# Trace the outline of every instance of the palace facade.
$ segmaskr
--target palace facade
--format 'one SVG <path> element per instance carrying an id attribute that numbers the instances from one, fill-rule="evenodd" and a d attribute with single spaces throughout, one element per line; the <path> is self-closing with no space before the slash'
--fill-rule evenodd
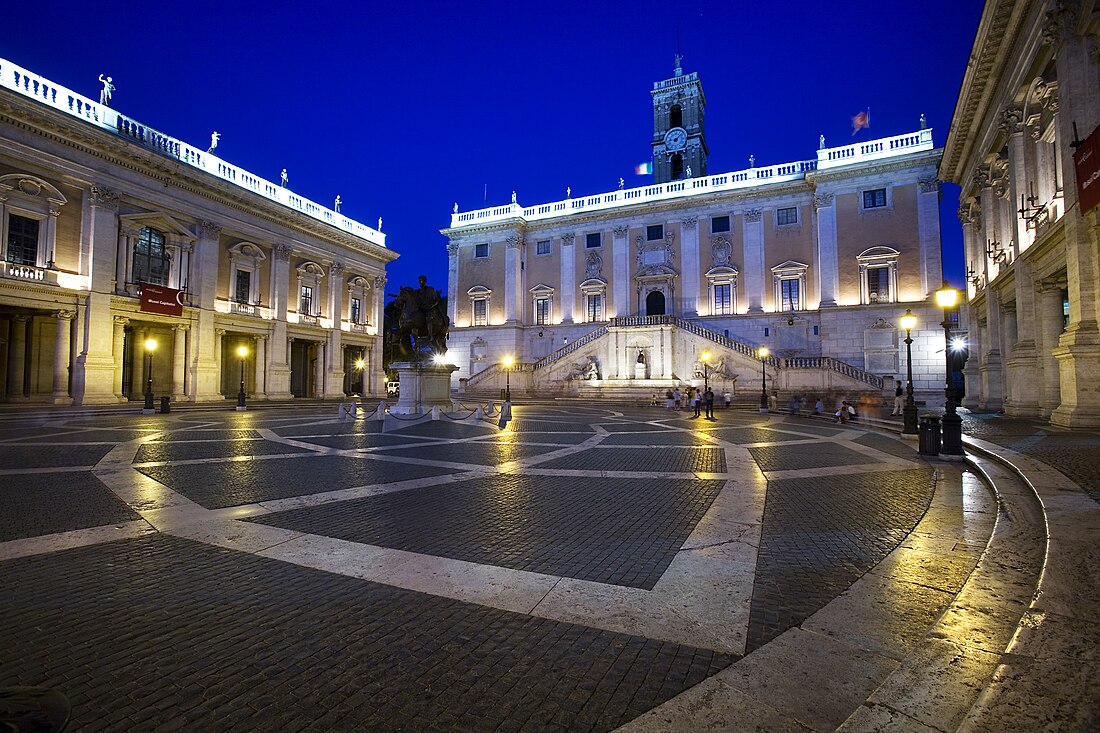
<path id="1" fill-rule="evenodd" d="M 89 405 L 139 399 L 150 384 L 157 396 L 202 403 L 236 396 L 242 380 L 250 399 L 339 398 L 348 393 L 385 394 L 380 336 L 386 264 L 395 258 L 382 233 L 156 130 L 0 58 L 0 336 L 0 400 Z"/>
<path id="2" fill-rule="evenodd" d="M 1047 418 L 1057 426 L 1100 426 L 1100 331 L 1100 50 L 1100 5 L 1085 2 L 988 0 L 984 7 L 941 164 L 942 177 L 962 187 L 959 217 L 963 225 L 968 269 L 970 354 L 966 369 L 967 406 L 1019 416 Z"/>
<path id="3" fill-rule="evenodd" d="M 459 366 L 457 387 L 472 391 L 508 386 L 541 394 L 571 394 L 598 385 L 662 392 L 670 385 L 718 380 L 720 390 L 760 394 L 763 378 L 779 392 L 886 391 L 892 396 L 895 377 L 905 380 L 906 354 L 898 319 L 909 308 L 919 317 L 913 353 L 914 383 L 921 400 L 944 401 L 943 313 L 931 304 L 930 295 L 941 286 L 939 151 L 923 118 L 913 133 L 834 147 L 823 144 L 804 160 L 713 175 L 706 174 L 705 96 L 697 73 L 684 74 L 677 63 L 674 77 L 654 83 L 653 184 L 534 205 L 516 203 L 454 214 L 443 234 L 449 238 L 448 302 L 452 324 L 447 360 Z M 759 347 L 771 353 L 761 361 Z"/>

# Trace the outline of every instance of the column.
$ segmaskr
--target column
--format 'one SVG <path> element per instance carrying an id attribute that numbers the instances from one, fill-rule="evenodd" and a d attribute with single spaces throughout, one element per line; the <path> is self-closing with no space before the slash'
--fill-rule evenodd
<path id="1" fill-rule="evenodd" d="M 383 299 L 385 291 L 386 276 L 377 276 L 374 281 L 376 294 L 375 303 L 376 314 L 375 327 L 375 334 L 371 339 L 371 345 L 367 350 L 381 355 L 382 350 L 382 329 L 384 314 L 384 306 Z M 380 390 L 384 397 L 384 386 L 386 378 L 381 358 L 369 360 L 369 378 L 365 380 L 364 390 L 366 394 L 378 394 Z M 371 389 L 367 391 L 366 384 L 371 384 Z M 454 308 L 458 308 L 457 299 Z M 450 301 L 448 305 L 449 310 L 451 305 Z M 452 326 L 456 323 L 452 320 Z"/>
<path id="2" fill-rule="evenodd" d="M 185 364 L 190 366 L 191 374 L 190 381 L 185 377 L 189 398 L 195 402 L 223 400 L 221 374 L 219 366 L 220 348 L 216 348 L 216 313 L 214 309 L 217 291 L 219 261 L 223 251 L 220 245 L 221 226 L 206 220 L 198 223 L 197 236 L 191 261 L 191 276 L 189 286 L 192 291 L 193 302 L 198 311 L 198 320 L 188 338 L 189 348 Z"/>
<path id="3" fill-rule="evenodd" d="M 983 410 L 1000 410 L 1003 405 L 1003 391 L 1001 350 L 1000 307 L 999 297 L 993 288 L 985 288 L 985 314 L 986 330 L 982 338 L 983 350 L 980 368 L 982 386 L 979 408 Z"/>
<path id="4" fill-rule="evenodd" d="M 447 245 L 448 257 L 448 285 L 447 298 L 448 314 L 451 324 L 457 324 L 458 294 L 459 270 L 459 256 L 460 248 L 458 244 L 450 243 Z"/>
<path id="5" fill-rule="evenodd" d="M 27 330 L 31 317 L 26 315 L 16 315 L 11 320 L 10 334 L 8 354 L 8 370 L 7 397 L 9 401 L 20 401 L 26 398 L 25 383 L 26 373 L 25 369 L 27 336 Z"/>
<path id="6" fill-rule="evenodd" d="M 288 308 L 289 286 L 289 265 L 292 249 L 289 245 L 277 244 L 274 248 L 274 256 L 271 271 L 270 296 L 274 318 L 271 337 L 273 345 L 287 344 L 286 348 L 271 348 L 268 355 L 269 359 L 267 373 L 269 399 L 291 399 L 291 379 L 290 352 L 286 321 Z M 381 321 L 375 321 L 380 330 Z"/>
<path id="7" fill-rule="evenodd" d="M 1063 299 L 1062 294 L 1063 282 L 1057 281 L 1048 283 L 1039 283 L 1038 309 L 1039 333 L 1041 340 L 1039 347 L 1039 363 L 1042 380 L 1040 415 L 1044 418 L 1049 418 L 1051 414 L 1060 404 L 1060 385 L 1059 362 L 1055 356 L 1063 326 Z"/>
<path id="8" fill-rule="evenodd" d="M 263 398 L 266 397 L 266 389 L 265 370 L 267 361 L 266 358 L 266 336 L 257 336 L 254 341 L 254 380 L 253 399 Z"/>
<path id="9" fill-rule="evenodd" d="M 980 366 L 984 344 L 981 337 L 982 330 L 978 322 L 976 310 L 968 303 L 963 305 L 968 332 L 968 342 L 969 356 L 963 368 L 965 391 L 963 406 L 972 410 L 977 409 L 981 398 L 981 377 Z"/>
<path id="10" fill-rule="evenodd" d="M 113 386 L 114 392 L 119 401 L 124 401 L 126 397 L 123 392 L 123 377 L 125 358 L 125 328 L 129 321 L 128 317 L 114 316 L 113 348 L 112 352 L 114 356 L 114 375 Z"/>
<path id="11" fill-rule="evenodd" d="M 628 226 L 620 225 L 613 228 L 612 245 L 612 274 L 613 302 L 609 304 L 609 311 L 618 316 L 625 316 L 632 315 L 638 307 L 631 303 L 630 292 Z M 667 312 L 671 313 L 673 304 L 669 301 Z"/>
<path id="12" fill-rule="evenodd" d="M 217 375 L 216 386 L 219 394 L 224 400 L 224 383 L 225 383 L 222 366 L 223 358 L 223 342 L 226 329 L 215 329 L 214 348 L 214 358 L 215 368 Z"/>
<path id="13" fill-rule="evenodd" d="M 343 361 L 337 358 L 342 354 L 341 344 L 342 340 L 341 320 L 344 309 L 343 295 L 347 291 L 343 281 L 344 264 L 336 262 L 329 266 L 329 280 L 328 305 L 333 321 L 333 327 L 326 335 L 326 352 L 330 357 L 326 364 L 325 392 L 322 394 L 325 398 L 342 399 L 344 395 L 343 386 L 344 382 Z"/>
<path id="14" fill-rule="evenodd" d="M 314 397 L 323 398 L 326 392 L 325 377 L 325 357 L 326 355 L 325 344 L 321 342 L 314 342 L 314 352 L 316 357 L 315 370 L 315 374 Z"/>
<path id="15" fill-rule="evenodd" d="M 524 239 L 521 233 L 514 233 L 506 239 L 505 258 L 505 278 L 504 313 L 506 325 L 518 325 L 522 319 L 523 314 L 522 261 L 522 252 L 521 248 L 524 243 Z"/>
<path id="16" fill-rule="evenodd" d="M 1066 214 L 1063 218 L 1070 311 L 1069 324 L 1062 336 L 1055 354 L 1059 361 L 1061 390 L 1061 403 L 1051 416 L 1051 423 L 1065 427 L 1100 427 L 1100 391 L 1097 387 L 1097 366 L 1100 362 L 1100 331 L 1097 326 L 1100 315 L 1100 209 L 1094 209 L 1086 216 L 1081 215 L 1074 174 L 1073 149 L 1066 143 L 1073 139 L 1072 122 L 1076 121 L 1080 134 L 1086 134 L 1100 122 L 1100 66 L 1093 55 L 1096 40 L 1077 33 L 1077 14 L 1068 10 L 1074 6 L 1068 2 L 1064 8 L 1057 8 L 1047 14 L 1044 41 L 1052 44 L 1057 61 L 1058 99 L 1050 103 L 1060 104 L 1057 116 L 1057 138 L 1063 176 Z"/>
<path id="17" fill-rule="evenodd" d="M 682 229 L 681 255 L 682 271 L 681 281 L 682 295 L 682 305 L 681 312 L 684 317 L 690 318 L 698 315 L 700 300 L 700 252 L 698 218 L 694 216 L 681 219 Z"/>
<path id="18" fill-rule="evenodd" d="M 560 299 L 562 320 L 562 324 L 572 324 L 574 320 L 574 312 L 576 292 L 576 286 L 575 275 L 576 271 L 574 241 L 575 234 L 562 234 L 561 241 L 560 273 L 561 285 Z"/>
<path id="19" fill-rule="evenodd" d="M 75 311 L 58 311 L 53 314 L 57 320 L 57 329 L 55 342 L 52 404 L 58 405 L 71 404 L 71 399 L 69 395 L 69 376 L 71 345 L 71 322 L 75 316 Z"/>
<path id="20" fill-rule="evenodd" d="M 817 214 L 817 225 L 815 231 L 817 242 L 815 284 L 818 290 L 820 308 L 836 306 L 839 289 L 839 276 L 836 210 L 834 193 L 819 193 L 814 196 L 814 204 Z"/>
<path id="21" fill-rule="evenodd" d="M 181 325 L 172 326 L 173 338 L 173 345 L 171 391 L 171 398 L 173 402 L 183 401 L 185 397 L 185 376 L 186 340 L 189 327 Z"/>
<path id="22" fill-rule="evenodd" d="M 743 217 L 744 268 L 744 278 L 749 314 L 761 314 L 764 308 L 766 288 L 762 214 L 758 208 L 744 212 Z"/>
<path id="23" fill-rule="evenodd" d="M 99 186 L 93 186 L 85 193 L 83 222 L 86 228 L 81 231 L 82 255 L 81 274 L 90 276 L 90 291 L 86 297 L 81 326 L 77 329 L 76 356 L 73 364 L 72 389 L 74 403 L 79 405 L 102 404 L 117 404 L 119 399 L 113 391 L 114 383 L 115 357 L 112 352 L 113 316 L 111 302 L 115 289 L 116 263 L 124 269 L 130 257 L 124 241 L 120 246 L 118 211 L 119 194 Z"/>
<path id="24" fill-rule="evenodd" d="M 939 208 L 942 184 L 937 178 L 919 179 L 917 205 L 921 271 L 921 286 L 920 297 L 925 298 L 940 286 L 942 279 L 942 262 Z M 835 212 L 833 218 L 835 227 Z"/>

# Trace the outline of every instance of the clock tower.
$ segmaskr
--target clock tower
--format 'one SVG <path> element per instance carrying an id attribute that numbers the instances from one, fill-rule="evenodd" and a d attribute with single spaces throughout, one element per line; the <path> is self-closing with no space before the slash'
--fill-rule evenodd
<path id="1" fill-rule="evenodd" d="M 654 183 L 661 183 L 692 177 L 705 176 L 709 151 L 705 137 L 704 117 L 705 97 L 697 72 L 685 75 L 681 67 L 681 57 L 678 53 L 675 58 L 674 77 L 654 83 L 651 93 L 654 113 L 654 133 L 652 141 Z"/>

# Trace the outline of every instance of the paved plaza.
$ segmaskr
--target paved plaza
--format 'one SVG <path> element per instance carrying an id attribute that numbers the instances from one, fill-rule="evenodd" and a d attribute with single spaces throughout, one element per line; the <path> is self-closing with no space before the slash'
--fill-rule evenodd
<path id="1" fill-rule="evenodd" d="M 814 731 L 1096 730 L 1100 725 L 1097 541 L 1100 535 L 1100 436 L 992 416 L 966 415 L 968 461 L 925 460 L 887 424 L 876 427 L 723 409 L 713 421 L 660 408 L 518 405 L 506 429 L 468 412 L 426 418 L 338 419 L 335 406 L 273 407 L 242 412 L 197 409 L 145 416 L 129 411 L 13 411 L 0 414 L 0 686 L 31 685 L 62 690 L 72 703 L 71 731 L 611 731 Z"/>

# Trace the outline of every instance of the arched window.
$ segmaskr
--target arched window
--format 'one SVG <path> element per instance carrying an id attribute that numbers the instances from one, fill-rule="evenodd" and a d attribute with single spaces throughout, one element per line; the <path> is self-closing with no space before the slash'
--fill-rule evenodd
<path id="1" fill-rule="evenodd" d="M 678 180 L 682 178 L 684 173 L 684 165 L 682 156 L 679 154 L 673 154 L 671 161 L 671 180 Z"/>
<path id="2" fill-rule="evenodd" d="M 670 110 L 669 125 L 670 128 L 681 127 L 683 126 L 683 115 L 681 106 L 677 104 L 672 106 Z"/>
<path id="3" fill-rule="evenodd" d="M 147 226 L 140 230 L 134 250 L 133 259 L 133 273 L 134 281 L 139 283 L 143 282 L 162 285 L 167 285 L 170 268 L 170 260 L 165 244 L 165 235 L 160 231 Z"/>

